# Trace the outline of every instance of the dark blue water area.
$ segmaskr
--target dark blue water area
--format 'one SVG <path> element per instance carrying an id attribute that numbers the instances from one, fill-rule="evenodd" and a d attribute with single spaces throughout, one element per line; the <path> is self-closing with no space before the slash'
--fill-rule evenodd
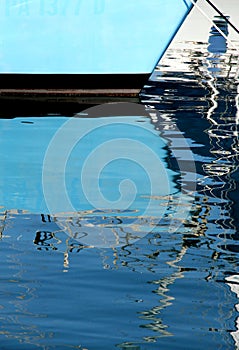
<path id="1" fill-rule="evenodd" d="M 208 248 L 183 245 L 177 234 L 159 231 L 131 246 L 127 246 L 112 251 L 108 249 L 84 249 L 72 239 L 68 238 L 67 247 L 65 234 L 50 236 L 56 228 L 54 223 L 42 223 L 38 216 L 21 215 L 9 217 L 8 236 L 2 238 L 1 254 L 2 258 L 1 287 L 1 348 L 11 349 L 60 348 L 80 348 L 99 349 L 123 348 L 158 349 L 159 345 L 168 348 L 184 348 L 190 340 L 190 348 L 199 349 L 205 346 L 210 349 L 215 347 L 222 348 L 231 348 L 233 344 L 230 333 L 234 330 L 233 321 L 235 316 L 233 308 L 234 296 L 219 277 L 215 278 L 212 274 L 219 274 L 220 265 L 212 257 Z M 46 230 L 41 232 L 41 237 L 33 237 L 33 231 L 37 228 Z M 17 221 L 17 229 L 13 224 Z"/>
<path id="2" fill-rule="evenodd" d="M 184 42 L 169 51 L 156 69 L 152 79 L 142 91 L 141 100 L 147 116 L 94 118 L 82 114 L 69 123 L 69 117 L 20 117 L 10 120 L 1 120 L 1 178 L 0 182 L 1 216 L 0 331 L 0 349 L 79 349 L 83 350 L 114 349 L 146 350 L 151 349 L 239 349 L 239 301 L 238 186 L 238 115 L 239 111 L 238 78 L 238 54 L 235 49 L 209 50 L 208 44 Z"/>

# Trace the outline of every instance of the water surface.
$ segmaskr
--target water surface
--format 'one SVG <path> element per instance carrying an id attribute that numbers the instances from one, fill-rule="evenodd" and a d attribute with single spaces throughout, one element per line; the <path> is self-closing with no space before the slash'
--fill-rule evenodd
<path id="1" fill-rule="evenodd" d="M 239 259 L 238 230 L 239 226 L 238 207 L 239 203 L 238 188 L 238 54 L 235 49 L 218 50 L 208 49 L 208 43 L 182 42 L 171 49 L 157 68 L 152 81 L 143 89 L 142 100 L 150 117 L 135 118 L 133 122 L 142 140 L 142 130 L 138 125 L 143 121 L 147 130 L 143 129 L 143 136 L 149 136 L 149 143 L 143 143 L 153 148 L 162 161 L 170 183 L 166 193 L 151 193 L 151 188 L 141 187 L 145 177 L 140 177 L 139 159 L 130 167 L 121 160 L 117 168 L 113 162 L 108 169 L 103 168 L 102 189 L 116 188 L 123 178 L 124 169 L 130 169 L 126 177 L 134 180 L 139 189 L 134 204 L 126 213 L 121 209 L 92 211 L 91 207 L 78 207 L 81 220 L 83 211 L 87 210 L 87 223 L 83 225 L 85 234 L 93 227 L 98 234 L 103 227 L 117 233 L 125 231 L 119 244 L 95 246 L 89 242 L 81 242 L 80 230 L 67 235 L 58 223 L 59 215 L 55 216 L 45 210 L 37 211 L 36 190 L 27 200 L 19 195 L 24 188 L 13 188 L 17 180 L 2 176 L 1 183 L 2 212 L 1 217 L 2 232 L 0 244 L 1 254 L 0 339 L 1 349 L 132 349 L 136 350 L 161 349 L 239 349 L 239 323 L 238 318 L 239 278 L 238 269 Z M 26 120 L 20 116 L 12 121 L 2 121 L 1 133 L 15 130 L 6 123 L 19 124 L 20 145 L 24 148 L 23 128 L 30 128 L 28 141 L 34 139 L 34 132 L 39 132 L 34 123 L 63 124 L 65 118 L 39 120 L 35 117 Z M 142 226 L 137 220 L 138 228 L 143 226 L 143 233 L 140 237 L 132 225 L 139 217 L 137 209 L 145 208 L 145 198 L 153 197 L 152 216 L 139 215 L 144 219 Z M 48 139 L 52 137 L 55 126 L 42 133 L 44 138 L 34 144 L 49 144 Z M 67 216 L 69 225 L 83 228 L 72 214 Z M 78 205 L 74 192 L 70 180 L 67 184 L 74 206 Z M 3 136 L 1 147 L 3 161 L 9 162 Z M 108 192 L 111 202 L 119 199 L 119 191 Z M 4 181 L 15 196 L 8 197 L 2 188 Z M 73 169 L 77 148 L 69 160 L 69 169 Z M 34 163 L 36 149 L 32 148 L 32 153 L 27 157 Z M 117 169 L 119 176 L 116 184 L 114 175 Z M 19 170 L 14 176 L 19 179 L 22 174 Z M 131 140 L 133 132 L 126 136 Z M 14 207 L 20 201 L 22 207 Z M 21 162 L 22 171 L 26 169 Z M 36 210 L 30 211 L 31 205 Z"/>

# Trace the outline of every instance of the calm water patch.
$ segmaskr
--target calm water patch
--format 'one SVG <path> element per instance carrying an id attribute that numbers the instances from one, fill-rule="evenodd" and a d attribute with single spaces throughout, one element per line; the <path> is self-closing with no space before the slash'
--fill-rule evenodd
<path id="1" fill-rule="evenodd" d="M 112 192 L 108 188 L 115 189 L 122 180 L 125 168 L 127 177 L 138 184 L 135 200 L 127 211 L 115 207 L 96 210 L 88 206 L 87 197 L 80 203 L 76 200 L 81 192 L 79 183 L 72 187 L 77 176 L 76 158 L 82 148 L 73 148 L 72 156 L 66 164 L 66 170 L 71 169 L 66 185 L 73 206 L 77 208 L 77 217 L 71 213 L 62 217 L 59 213 L 46 212 L 45 203 L 37 201 L 41 184 L 38 166 L 44 159 L 47 148 L 56 132 L 69 118 L 39 118 L 6 120 L 1 120 L 1 158 L 4 166 L 1 179 L 1 223 L 2 231 L 0 245 L 1 253 L 0 342 L 2 349 L 129 349 L 133 350 L 164 349 L 239 349 L 239 323 L 238 319 L 239 277 L 238 271 L 239 257 L 238 230 L 239 226 L 238 157 L 238 55 L 234 48 L 215 53 L 206 43 L 180 43 L 170 50 L 156 70 L 153 79 L 143 91 L 142 100 L 150 117 L 137 120 L 130 117 L 127 138 L 135 142 L 144 139 L 144 146 L 149 145 L 162 160 L 170 185 L 166 191 L 159 186 L 154 194 L 146 185 L 147 173 L 140 177 L 141 171 L 148 168 L 138 163 L 143 156 L 129 166 L 129 161 L 109 162 L 109 167 L 102 167 L 101 189 L 106 190 L 105 196 L 114 202 L 119 198 L 120 191 Z M 117 244 L 94 246 L 91 239 L 84 242 L 84 237 L 93 232 L 102 233 L 102 228 L 114 232 Z M 97 134 L 95 150 L 102 140 L 106 142 L 115 130 L 111 125 L 106 134 Z M 150 215 L 139 214 L 140 210 L 145 210 L 146 202 L 149 198 L 153 199 Z M 10 133 L 15 145 L 19 141 L 17 149 L 8 150 Z M 86 139 L 84 152 L 89 155 L 91 140 Z M 123 138 L 126 132 L 125 125 L 116 138 Z M 24 146 L 28 152 L 24 163 L 22 157 Z M 13 174 L 16 164 L 9 164 L 15 159 L 19 170 Z M 71 234 L 66 234 L 64 224 L 71 228 Z M 20 184 L 23 174 L 28 180 Z M 144 233 L 137 237 L 140 226 Z M 8 151 L 16 157 L 8 158 Z M 63 228 L 59 223 L 60 219 L 64 221 Z M 138 128 L 143 123 L 147 129 Z M 137 125 L 137 133 L 131 133 Z M 19 154 L 22 162 L 17 162 Z M 135 193 L 131 183 L 130 188 Z"/>

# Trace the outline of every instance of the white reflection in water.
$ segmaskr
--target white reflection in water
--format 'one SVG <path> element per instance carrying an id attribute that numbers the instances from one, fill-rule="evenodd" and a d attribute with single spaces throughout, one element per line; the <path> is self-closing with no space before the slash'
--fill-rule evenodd
<path id="1" fill-rule="evenodd" d="M 225 278 L 226 282 L 230 288 L 232 292 L 236 294 L 238 299 L 239 299 L 239 275 L 232 275 L 230 276 Z M 231 332 L 231 334 L 235 342 L 236 350 L 239 349 L 239 316 L 238 316 L 235 321 L 235 325 L 237 329 L 236 331 Z M 239 305 L 238 303 L 235 307 L 236 310 L 239 314 Z"/>
<path id="2" fill-rule="evenodd" d="M 239 99 L 238 90 L 238 51 L 227 46 L 225 40 L 219 37 L 213 29 L 209 40 L 210 46 L 205 43 L 197 43 L 193 51 L 188 44 L 177 43 L 174 47 L 179 56 L 175 57 L 175 50 L 169 51 L 156 70 L 154 78 L 158 83 L 147 87 L 142 98 L 144 102 L 150 104 L 160 111 L 164 119 L 164 137 L 177 137 L 172 131 L 173 122 L 181 126 L 182 131 L 192 140 L 192 149 L 195 156 L 198 178 L 198 190 L 192 212 L 192 216 L 188 223 L 188 227 L 191 227 L 191 232 L 184 234 L 184 241 L 188 251 L 185 255 L 186 262 L 190 254 L 190 246 L 197 247 L 199 256 L 211 251 L 211 258 L 215 263 L 212 269 L 208 269 L 208 275 L 204 278 L 208 281 L 225 279 L 225 275 L 229 270 L 233 274 L 238 264 L 238 173 L 239 166 L 238 157 L 238 118 L 239 112 L 238 103 Z M 231 332 L 231 328 L 226 330 L 222 314 L 217 317 L 222 329 L 232 335 L 238 349 L 238 331 Z M 204 244 L 208 247 L 200 254 L 200 249 Z M 185 167 L 188 179 L 190 179 L 190 170 Z M 182 85 L 175 83 L 183 76 Z M 226 23 L 220 23 L 224 29 L 227 34 Z M 179 105 L 178 101 L 182 101 L 181 95 L 186 102 Z M 238 316 L 235 312 L 236 323 L 238 328 Z M 219 332 L 216 326 L 213 331 Z M 196 269 L 200 269 L 199 261 Z M 155 127 L 159 121 L 155 120 Z M 216 17 L 215 21 L 222 20 Z M 194 81 L 196 76 L 199 81 Z M 193 250 L 192 255 L 197 253 Z M 183 50 L 183 46 L 188 51 Z"/>

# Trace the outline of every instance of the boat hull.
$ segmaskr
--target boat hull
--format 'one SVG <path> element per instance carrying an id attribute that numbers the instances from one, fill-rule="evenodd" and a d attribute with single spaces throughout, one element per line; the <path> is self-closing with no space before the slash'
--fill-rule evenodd
<path id="1" fill-rule="evenodd" d="M 0 2 L 0 101 L 2 108 L 8 111 L 8 117 L 21 113 L 42 113 L 51 112 L 62 113 L 71 105 L 70 113 L 78 112 L 82 105 L 94 105 L 99 103 L 124 101 L 139 102 L 139 92 L 147 82 L 158 61 L 162 56 L 191 9 L 192 5 L 190 0 L 130 0 L 124 1 L 110 0 L 5 0 Z M 5 114 L 0 112 L 1 118 Z"/>
<path id="2" fill-rule="evenodd" d="M 7 0 L 0 3 L 0 17 L 1 21 L 0 34 L 1 40 L 0 73 L 29 74 L 132 74 L 151 73 L 156 64 L 165 51 L 180 26 L 190 10 L 192 5 L 190 0 L 143 0 L 139 1 L 133 0 L 122 1 L 116 0 L 61 0 L 48 1 L 44 0 Z"/>

